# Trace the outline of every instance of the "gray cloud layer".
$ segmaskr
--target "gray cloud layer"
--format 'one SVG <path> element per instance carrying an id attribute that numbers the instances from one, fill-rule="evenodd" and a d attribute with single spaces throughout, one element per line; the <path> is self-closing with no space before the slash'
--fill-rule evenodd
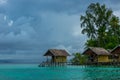
<path id="1" fill-rule="evenodd" d="M 81 51 L 83 51 L 84 47 L 84 44 L 86 40 L 86 36 L 81 34 L 80 31 L 81 31 L 79 18 L 81 14 L 83 14 L 87 7 L 91 2 L 98 2 L 107 4 L 110 8 L 114 7 L 114 11 L 115 10 L 119 9 L 115 6 L 119 6 L 119 1 L 114 2 L 108 0 L 104 1 L 86 0 L 55 0 L 0 0 L 0 59 L 7 59 L 12 60 L 10 59 L 16 60 L 14 59 L 27 60 L 31 60 L 32 62 L 37 61 L 41 61 L 42 58 L 41 58 L 45 51 L 50 48 L 59 48 L 66 49 L 71 53 Z M 118 5 L 114 6 L 114 4 Z"/>

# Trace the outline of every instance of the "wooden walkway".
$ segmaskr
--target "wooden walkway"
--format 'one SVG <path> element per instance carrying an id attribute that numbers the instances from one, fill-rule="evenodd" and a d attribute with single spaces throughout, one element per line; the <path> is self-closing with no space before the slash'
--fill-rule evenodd
<path id="1" fill-rule="evenodd" d="M 96 62 L 93 62 L 89 63 L 91 62 L 88 63 L 80 64 L 68 62 L 59 62 L 55 63 L 49 62 L 43 62 L 38 66 L 40 67 L 44 67 L 57 66 L 63 66 L 72 65 L 76 65 L 80 66 L 78 65 L 87 66 L 111 66 L 120 67 L 120 62 L 98 62 L 100 63 Z"/>
<path id="2" fill-rule="evenodd" d="M 43 67 L 52 66 L 61 66 L 72 65 L 72 63 L 70 62 L 59 62 L 55 63 L 49 62 L 42 62 L 39 66 L 39 67 Z"/>

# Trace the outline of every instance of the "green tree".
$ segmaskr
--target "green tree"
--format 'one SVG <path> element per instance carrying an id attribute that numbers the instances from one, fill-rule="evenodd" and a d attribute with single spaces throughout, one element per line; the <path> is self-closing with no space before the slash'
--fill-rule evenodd
<path id="1" fill-rule="evenodd" d="M 73 57 L 71 60 L 72 63 L 75 64 L 84 64 L 86 62 L 87 58 L 87 56 L 83 55 L 82 55 L 79 53 L 75 53 L 74 52 Z"/>
<path id="2" fill-rule="evenodd" d="M 114 33 L 110 36 L 114 36 L 116 39 L 116 43 L 119 44 L 120 42 L 120 36 L 119 38 L 120 34 L 120 31 L 119 18 L 115 16 L 113 16 L 110 22 L 111 27 L 109 29 L 109 33 Z"/>
<path id="3" fill-rule="evenodd" d="M 119 18 L 114 15 L 113 16 L 113 11 L 111 9 L 105 8 L 107 7 L 103 4 L 104 5 L 100 5 L 99 3 L 91 3 L 88 7 L 85 13 L 86 13 L 85 15 L 81 15 L 80 19 L 81 23 L 82 32 L 83 34 L 87 34 L 88 38 L 89 38 L 86 43 L 87 48 L 88 46 L 97 47 L 110 48 L 110 49 L 114 47 L 118 44 L 120 43 L 120 33 Z M 114 42 L 112 41 L 115 40 Z"/>

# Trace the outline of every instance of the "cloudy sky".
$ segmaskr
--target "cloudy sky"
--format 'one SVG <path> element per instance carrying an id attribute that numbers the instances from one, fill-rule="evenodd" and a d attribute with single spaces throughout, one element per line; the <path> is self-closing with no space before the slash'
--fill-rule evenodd
<path id="1" fill-rule="evenodd" d="M 111 8 L 114 12 L 115 15 L 119 16 L 120 10 L 120 0 L 114 0 L 116 1 L 110 0 L 0 0 L 0 60 L 22 61 L 25 62 L 29 61 L 32 62 L 40 62 L 42 59 L 42 55 L 49 49 L 54 48 L 65 49 L 71 53 L 76 52 L 82 52 L 84 48 L 84 44 L 87 39 L 87 37 L 86 36 L 81 34 L 80 21 L 79 19 L 81 14 L 83 16 L 86 9 L 89 4 L 94 2 L 94 3 L 98 2 L 102 4 L 106 4 L 108 8 Z"/>

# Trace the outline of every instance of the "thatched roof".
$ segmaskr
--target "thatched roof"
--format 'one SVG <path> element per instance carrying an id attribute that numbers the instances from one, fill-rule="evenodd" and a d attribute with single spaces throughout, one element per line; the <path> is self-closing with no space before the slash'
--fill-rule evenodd
<path id="1" fill-rule="evenodd" d="M 89 47 L 88 49 L 83 52 L 83 54 L 93 54 L 93 53 L 97 55 L 110 55 L 110 53 L 106 50 L 104 48 L 94 47 Z"/>
<path id="2" fill-rule="evenodd" d="M 115 47 L 111 52 L 113 54 L 120 54 L 120 45 L 119 45 Z"/>
<path id="3" fill-rule="evenodd" d="M 59 49 L 50 49 L 43 55 L 46 56 L 70 56 L 70 55 L 67 51 Z"/>

